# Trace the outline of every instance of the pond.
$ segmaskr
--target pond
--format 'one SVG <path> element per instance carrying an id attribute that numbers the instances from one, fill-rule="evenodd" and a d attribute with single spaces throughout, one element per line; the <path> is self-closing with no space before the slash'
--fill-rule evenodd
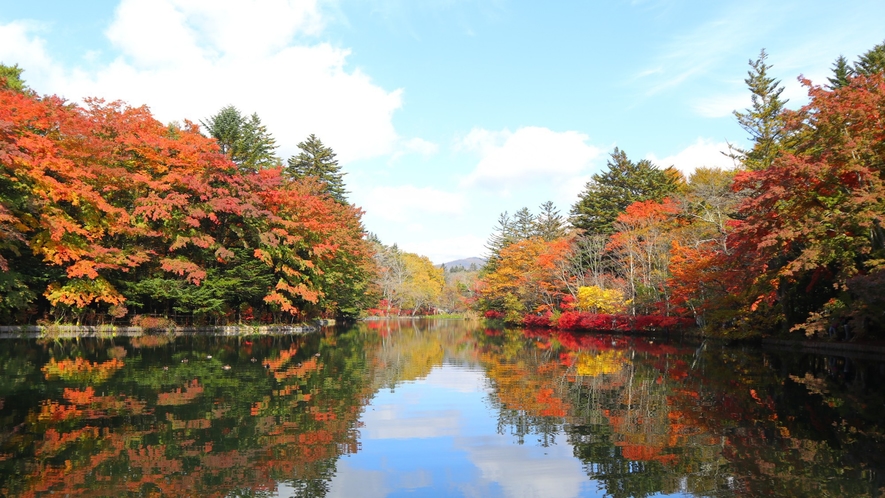
<path id="1" fill-rule="evenodd" d="M 326 496 L 330 497 L 461 496 L 469 497 L 698 496 L 882 496 L 885 490 L 885 363 L 875 358 L 823 356 L 668 339 L 483 328 L 475 323 L 453 320 L 373 321 L 348 328 L 301 335 L 235 337 L 150 335 L 129 338 L 1 340 L 0 355 L 0 496 Z"/>

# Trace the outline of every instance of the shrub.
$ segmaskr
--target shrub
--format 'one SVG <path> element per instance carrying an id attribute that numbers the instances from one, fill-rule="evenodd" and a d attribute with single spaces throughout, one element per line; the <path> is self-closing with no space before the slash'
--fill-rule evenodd
<path id="1" fill-rule="evenodd" d="M 523 317 L 523 326 L 530 328 L 546 328 L 551 326 L 551 321 L 552 313 L 548 311 L 548 312 L 541 314 L 528 314 Z"/>

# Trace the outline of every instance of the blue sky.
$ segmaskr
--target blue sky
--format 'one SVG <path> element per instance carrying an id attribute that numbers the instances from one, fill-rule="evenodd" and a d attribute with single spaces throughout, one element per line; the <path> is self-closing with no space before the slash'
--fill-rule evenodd
<path id="1" fill-rule="evenodd" d="M 230 103 L 247 113 L 257 112 L 277 140 L 283 159 L 297 152 L 297 143 L 313 132 L 339 154 L 351 200 L 365 210 L 364 224 L 384 242 L 427 256 L 437 263 L 481 254 L 498 215 L 552 200 L 565 216 L 591 174 L 602 169 L 615 145 L 634 159 L 650 158 L 661 166 L 674 165 L 688 174 L 698 165 L 729 166 L 719 151 L 729 142 L 743 145 L 746 138 L 730 112 L 750 105 L 744 82 L 749 61 L 764 47 L 793 107 L 803 104 L 805 93 L 795 79 L 802 74 L 823 85 L 835 58 L 843 54 L 850 60 L 885 39 L 883 1 L 713 1 L 637 0 L 539 2 L 499 0 L 343 0 L 334 1 L 138 0 L 74 2 L 0 0 L 0 62 L 23 66 L 28 84 L 40 93 L 58 94 L 76 102 L 89 95 L 150 107 L 160 121 L 202 120 Z"/>

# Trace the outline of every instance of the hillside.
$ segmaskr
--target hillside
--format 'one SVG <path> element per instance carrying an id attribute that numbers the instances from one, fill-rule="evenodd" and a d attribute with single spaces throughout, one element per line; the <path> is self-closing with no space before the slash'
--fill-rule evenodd
<path id="1" fill-rule="evenodd" d="M 465 270 L 471 270 L 472 265 L 476 271 L 484 265 L 486 260 L 484 258 L 474 257 L 470 257 L 447 262 L 439 266 L 444 268 L 448 271 L 459 267 Z"/>

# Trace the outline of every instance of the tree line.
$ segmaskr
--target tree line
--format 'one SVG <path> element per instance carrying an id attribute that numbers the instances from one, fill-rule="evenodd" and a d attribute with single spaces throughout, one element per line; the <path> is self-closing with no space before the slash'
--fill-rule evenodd
<path id="1" fill-rule="evenodd" d="M 740 338 L 765 332 L 793 331 L 851 339 L 857 335 L 879 336 L 885 323 L 885 230 L 885 50 L 885 42 L 862 54 L 853 65 L 841 56 L 833 65 L 833 75 L 823 87 L 800 77 L 810 102 L 795 111 L 786 108 L 781 82 L 774 78 L 764 50 L 751 63 L 745 82 L 751 93 L 751 107 L 733 114 L 751 140 L 747 149 L 732 145 L 726 154 L 734 160 L 735 169 L 701 167 L 686 177 L 673 167 L 661 168 L 647 160 L 632 161 L 621 149 L 614 149 L 604 171 L 594 174 L 564 220 L 546 203 L 535 217 L 526 208 L 512 216 L 502 214 L 487 244 L 491 255 L 479 278 L 476 307 L 490 316 L 516 323 L 563 326 L 594 322 L 592 315 L 632 316 L 632 325 L 639 316 L 691 319 L 709 335 Z"/>
<path id="2" fill-rule="evenodd" d="M 247 117 L 230 105 L 200 123 L 162 124 L 145 108 L 91 98 L 80 106 L 55 96 L 41 96 L 24 84 L 19 66 L 0 66 L 0 323 L 32 323 L 42 320 L 84 323 L 106 323 L 160 315 L 188 324 L 221 324 L 245 321 L 288 322 L 320 317 L 356 316 L 376 298 L 371 289 L 375 268 L 372 245 L 365 237 L 361 210 L 347 202 L 342 173 L 332 150 L 313 135 L 297 145 L 301 152 L 284 162 L 275 156 L 276 142 L 256 114 Z"/>

